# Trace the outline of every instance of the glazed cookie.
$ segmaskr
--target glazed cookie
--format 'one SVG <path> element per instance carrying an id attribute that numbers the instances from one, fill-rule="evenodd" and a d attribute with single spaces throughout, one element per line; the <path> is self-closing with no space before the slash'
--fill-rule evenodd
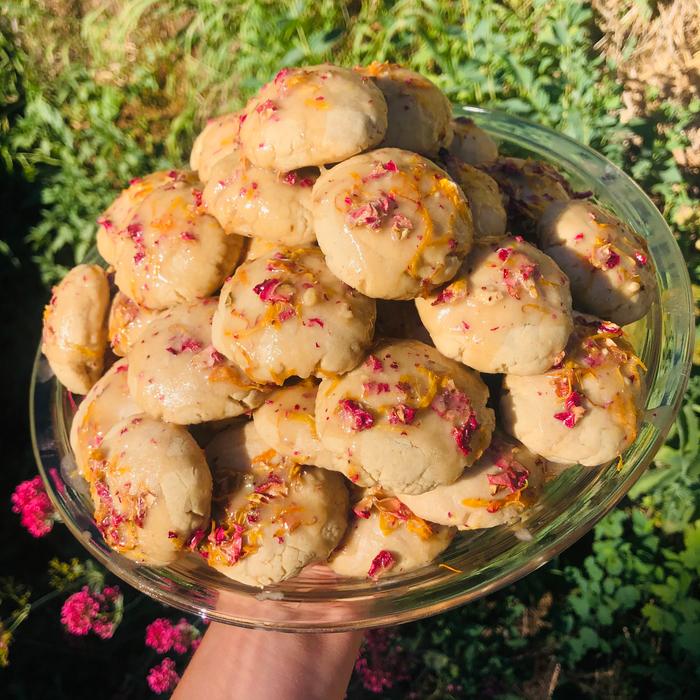
<path id="1" fill-rule="evenodd" d="M 574 329 L 564 357 L 555 368 L 544 374 L 529 376 L 507 375 L 504 380 L 501 401 L 501 414 L 504 428 L 532 451 L 551 461 L 561 463 L 572 462 L 594 467 L 617 457 L 635 441 L 642 416 L 645 394 L 643 377 L 645 369 L 618 325 L 579 314 L 574 314 Z"/>
<path id="2" fill-rule="evenodd" d="M 540 247 L 554 259 L 569 277 L 573 296 L 578 308 L 623 325 L 637 320 L 646 314 L 654 299 L 656 287 L 654 267 L 649 257 L 645 242 L 618 219 L 587 199 L 553 203 L 541 218 L 538 228 Z"/>
<path id="3" fill-rule="evenodd" d="M 573 326 L 571 299 L 567 278 L 553 260 L 533 246 L 518 238 L 491 239 L 477 244 L 467 258 L 455 279 L 440 291 L 415 301 L 419 314 L 437 349 L 443 354 L 482 372 L 525 375 L 542 373 L 552 367 L 564 350 Z"/>
<path id="4" fill-rule="evenodd" d="M 82 264 L 71 269 L 61 282 L 52 289 L 51 300 L 44 310 L 41 350 L 46 357 L 52 370 L 60 382 L 69 392 L 85 395 L 101 375 L 107 343 L 107 318 L 109 303 L 109 285 L 104 270 L 97 265 Z"/>
<path id="5" fill-rule="evenodd" d="M 259 405 L 263 399 L 265 388 L 251 382 L 238 367 L 214 349 L 211 339 L 211 325 L 217 302 L 214 298 L 176 306 L 163 312 L 149 325 L 129 351 L 129 388 L 134 399 L 147 414 L 167 421 L 183 425 L 224 419 L 240 415 Z"/>
<path id="6" fill-rule="evenodd" d="M 452 155 L 473 166 L 479 166 L 495 160 L 498 156 L 498 148 L 494 140 L 482 129 L 475 124 L 472 119 L 465 117 L 459 117 L 453 121 L 453 138 L 449 150 Z"/>
<path id="7" fill-rule="evenodd" d="M 396 64 L 375 62 L 367 66 L 354 69 L 361 75 L 370 78 L 383 94 L 388 108 L 388 127 L 381 146 L 399 148 L 420 153 L 431 154 L 435 153 L 442 147 L 448 146 L 452 140 L 452 107 L 446 96 L 428 79 L 416 72 Z"/>
<path id="8" fill-rule="evenodd" d="M 168 171 L 158 171 L 142 177 L 133 178 L 129 184 L 98 219 L 97 244 L 98 251 L 105 261 L 111 265 L 116 264 L 122 241 L 128 236 L 127 227 L 136 211 L 144 200 L 155 191 L 163 189 L 172 189 L 178 187 L 178 183 L 185 179 L 193 186 L 197 185 L 197 179 L 193 173 L 172 170 Z"/>
<path id="9" fill-rule="evenodd" d="M 333 554 L 328 564 L 333 571 L 342 576 L 378 578 L 392 576 L 414 570 L 430 563 L 448 547 L 455 533 L 455 529 L 429 523 L 416 516 L 406 505 L 376 489 L 368 489 L 353 507 L 354 516 L 340 545 Z"/>
<path id="10" fill-rule="evenodd" d="M 119 356 L 126 356 L 130 348 L 143 330 L 153 319 L 157 317 L 159 312 L 140 306 L 124 294 L 118 291 L 112 299 L 108 322 L 108 336 L 111 347 L 114 353 Z"/>
<path id="11" fill-rule="evenodd" d="M 507 217 L 498 185 L 495 180 L 482 171 L 454 157 L 447 157 L 445 161 L 447 171 L 454 179 L 465 194 L 471 210 L 474 228 L 474 235 L 476 240 L 489 236 L 501 236 L 506 233 Z"/>
<path id="12" fill-rule="evenodd" d="M 233 154 L 218 161 L 211 171 L 212 175 L 204 190 L 204 203 L 208 212 L 216 218 L 227 233 L 236 233 L 244 236 L 264 238 L 292 246 L 314 243 L 316 239 L 313 229 L 311 211 L 311 189 L 318 175 L 316 168 L 282 174 L 256 167 L 238 154 Z"/>
<path id="13" fill-rule="evenodd" d="M 546 162 L 529 159 L 511 158 L 502 157 L 485 165 L 486 172 L 495 179 L 506 198 L 509 219 L 514 229 L 522 229 L 531 222 L 536 223 L 554 201 L 565 201 L 569 199 L 571 191 L 564 177 L 552 166 Z"/>
<path id="14" fill-rule="evenodd" d="M 203 183 L 208 183 L 213 176 L 212 169 L 220 160 L 237 152 L 239 147 L 238 139 L 243 112 L 234 112 L 221 115 L 209 120 L 203 130 L 195 139 L 190 156 L 190 166 L 192 170 L 197 172 L 199 180 Z"/>
<path id="15" fill-rule="evenodd" d="M 393 493 L 418 494 L 455 481 L 466 467 L 474 463 L 489 444 L 494 424 L 493 410 L 486 408 L 488 391 L 478 374 L 444 357 L 435 349 L 416 340 L 380 341 L 362 365 L 342 377 L 321 381 L 316 402 L 316 426 L 321 443 L 335 457 L 335 467 L 353 481 L 362 485 L 377 483 Z"/>
<path id="16" fill-rule="evenodd" d="M 387 105 L 381 91 L 369 80 L 346 68 L 324 64 L 310 67 L 283 69 L 247 104 L 240 132 L 240 138 L 244 155 L 257 166 L 283 172 L 310 166 L 317 166 L 344 160 L 379 143 L 387 131 Z"/>
<path id="17" fill-rule="evenodd" d="M 422 156 L 402 150 L 387 148 L 356 156 L 323 173 L 313 188 L 313 215 L 317 239 L 331 271 L 350 286 L 371 297 L 389 299 L 412 299 L 451 279 L 472 245 L 473 228 L 469 205 L 461 190 L 444 171 Z"/>
<path id="18" fill-rule="evenodd" d="M 137 415 L 116 423 L 106 434 L 99 448 L 90 459 L 88 480 L 95 509 L 95 521 L 107 544 L 127 558 L 154 566 L 166 565 L 175 560 L 194 534 L 208 525 L 212 490 L 212 479 L 204 454 L 184 427 L 165 423 L 144 415 Z"/>
<path id="19" fill-rule="evenodd" d="M 317 436 L 315 422 L 315 404 L 318 386 L 309 379 L 298 384 L 281 388 L 268 395 L 263 403 L 253 414 L 254 423 L 258 434 L 265 443 L 282 455 L 302 464 L 327 467 L 333 464 L 332 457 L 322 446 Z"/>
<path id="20" fill-rule="evenodd" d="M 247 238 L 246 241 L 247 245 L 245 251 L 243 261 L 247 261 L 274 254 L 278 249 L 280 245 L 278 242 L 261 238 Z"/>
<path id="21" fill-rule="evenodd" d="M 127 380 L 128 363 L 126 359 L 120 359 L 96 382 L 80 404 L 71 424 L 70 442 L 79 472 L 83 478 L 88 478 L 88 463 L 91 456 L 99 447 L 106 433 L 117 423 L 133 415 L 141 413 L 140 407 L 134 402 L 129 392 Z"/>
<path id="22" fill-rule="evenodd" d="M 117 256 L 115 281 L 120 290 L 139 305 L 154 309 L 162 309 L 209 295 L 216 291 L 233 269 L 241 254 L 243 239 L 238 236 L 225 234 L 218 222 L 203 210 L 201 189 L 192 185 L 190 175 L 184 172 L 174 181 L 172 186 L 154 191 L 140 203 L 123 233 Z"/>
<path id="23" fill-rule="evenodd" d="M 252 423 L 226 430 L 207 451 L 214 466 L 216 484 L 212 530 L 199 547 L 208 564 L 230 578 L 251 586 L 262 587 L 274 584 L 295 576 L 307 565 L 326 560 L 346 530 L 349 506 L 348 494 L 340 475 L 313 467 L 302 467 L 261 444 Z"/>
<path id="24" fill-rule="evenodd" d="M 359 363 L 372 338 L 376 313 L 375 302 L 349 288 L 333 276 L 326 266 L 321 251 L 316 248 L 280 248 L 275 253 L 244 263 L 223 287 L 213 325 L 213 338 L 216 349 L 241 366 L 247 375 L 256 382 L 281 384 L 291 376 L 304 377 L 347 372 Z"/>
<path id="25" fill-rule="evenodd" d="M 400 499 L 417 515 L 433 522 L 445 525 L 455 525 L 462 530 L 488 528 L 517 521 L 525 509 L 534 503 L 544 482 L 545 460 L 533 454 L 519 443 L 503 435 L 496 435 L 483 456 L 455 482 L 420 495 L 399 495 Z"/>

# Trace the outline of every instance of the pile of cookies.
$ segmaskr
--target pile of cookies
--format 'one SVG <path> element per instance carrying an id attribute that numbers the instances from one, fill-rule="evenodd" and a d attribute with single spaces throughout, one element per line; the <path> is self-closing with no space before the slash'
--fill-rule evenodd
<path id="1" fill-rule="evenodd" d="M 98 249 L 108 266 L 79 265 L 55 288 L 44 315 L 43 351 L 59 381 L 72 393 L 85 394 L 72 423 L 71 442 L 79 472 L 89 485 L 97 525 L 109 545 L 124 556 L 151 565 L 166 565 L 193 551 L 226 576 L 250 586 L 267 586 L 295 576 L 307 565 L 325 562 L 338 575 L 376 579 L 427 565 L 446 548 L 457 531 L 511 524 L 535 504 L 552 464 L 600 465 L 617 457 L 635 440 L 645 398 L 644 369 L 620 327 L 644 316 L 656 295 L 655 273 L 642 239 L 544 162 L 500 156 L 495 142 L 467 118 L 453 119 L 449 100 L 431 81 L 404 67 L 377 63 L 352 70 L 330 65 L 282 69 L 241 111 L 211 120 L 194 143 L 189 170 L 160 171 L 132 181 L 98 220 Z"/>

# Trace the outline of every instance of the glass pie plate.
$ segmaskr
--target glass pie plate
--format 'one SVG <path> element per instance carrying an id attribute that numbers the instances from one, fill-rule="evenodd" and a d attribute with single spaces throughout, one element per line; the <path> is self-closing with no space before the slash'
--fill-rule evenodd
<path id="1" fill-rule="evenodd" d="M 125 582 L 164 603 L 217 621 L 250 627 L 303 632 L 336 631 L 396 624 L 440 613 L 488 594 L 532 572 L 580 538 L 621 499 L 648 466 L 673 422 L 688 380 L 693 335 L 690 285 L 684 259 L 668 227 L 651 201 L 632 180 L 595 151 L 549 129 L 503 114 L 472 108 L 456 108 L 456 112 L 472 119 L 499 142 L 502 152 L 547 159 L 568 176 L 577 190 L 591 190 L 596 198 L 646 238 L 657 272 L 658 296 L 648 315 L 629 328 L 631 337 L 647 369 L 648 395 L 643 425 L 635 442 L 619 460 L 596 468 L 572 467 L 547 484 L 542 498 L 517 524 L 459 534 L 450 546 L 435 562 L 416 571 L 379 580 L 339 579 L 324 566 L 311 566 L 295 579 L 261 590 L 238 584 L 210 568 L 196 554 L 187 554 L 168 567 L 141 566 L 112 551 L 104 542 L 92 518 L 86 485 L 77 474 L 67 436 L 75 408 L 71 398 L 52 376 L 44 358 L 37 353 L 31 385 L 31 429 L 36 460 L 50 496 L 68 529 L 94 557 Z"/>

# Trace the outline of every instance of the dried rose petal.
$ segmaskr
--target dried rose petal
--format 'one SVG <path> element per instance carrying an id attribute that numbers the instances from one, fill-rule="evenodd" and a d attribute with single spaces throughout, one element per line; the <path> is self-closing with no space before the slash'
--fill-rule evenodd
<path id="1" fill-rule="evenodd" d="M 504 248 L 502 247 L 497 249 L 497 254 L 500 260 L 505 262 L 509 257 L 513 251 L 513 247 Z"/>
<path id="2" fill-rule="evenodd" d="M 474 413 L 472 413 L 468 420 L 460 426 L 453 428 L 452 435 L 458 448 L 465 456 L 471 454 L 471 446 L 470 444 L 473 433 L 479 428 L 479 424 Z"/>
<path id="3" fill-rule="evenodd" d="M 460 423 L 466 421 L 472 415 L 470 398 L 464 393 L 455 388 L 448 388 L 435 395 L 431 403 L 430 408 L 436 412 L 440 417 L 446 420 Z"/>
<path id="4" fill-rule="evenodd" d="M 582 405 L 582 396 L 576 391 L 571 391 L 569 395 L 565 398 L 565 406 L 567 410 L 571 410 L 574 407 L 578 407 Z"/>
<path id="5" fill-rule="evenodd" d="M 361 205 L 349 211 L 346 216 L 346 220 L 353 227 L 364 226 L 374 230 L 380 228 L 383 222 L 387 217 L 397 206 L 395 199 L 390 195 L 382 195 L 382 196 Z"/>
<path id="6" fill-rule="evenodd" d="M 258 284 L 253 287 L 254 293 L 258 295 L 262 301 L 270 303 L 283 302 L 288 302 L 291 300 L 291 296 L 276 293 L 277 287 L 282 284 L 282 280 L 278 278 L 269 278 Z"/>
<path id="7" fill-rule="evenodd" d="M 278 315 L 278 319 L 281 324 L 286 321 L 292 317 L 296 315 L 296 313 L 294 309 L 290 307 L 282 310 Z"/>
<path id="8" fill-rule="evenodd" d="M 508 463 L 505 459 L 501 458 L 496 462 L 496 466 L 502 470 L 501 473 L 487 475 L 487 480 L 490 485 L 507 488 L 510 493 L 515 493 L 528 485 L 529 471 L 518 462 Z"/>
<path id="9" fill-rule="evenodd" d="M 383 363 L 379 358 L 372 354 L 369 354 L 365 362 L 365 363 L 373 372 L 378 372 L 383 370 Z"/>
<path id="10" fill-rule="evenodd" d="M 282 68 L 276 75 L 273 81 L 276 85 L 283 81 L 286 76 L 291 72 L 291 68 Z"/>
<path id="11" fill-rule="evenodd" d="M 198 528 L 193 532 L 191 536 L 187 542 L 186 547 L 191 550 L 195 550 L 199 545 L 204 538 L 206 534 L 204 529 Z"/>
<path id="12" fill-rule="evenodd" d="M 392 553 L 387 550 L 381 550 L 372 561 L 367 574 L 371 578 L 377 578 L 380 574 L 389 570 L 395 565 L 396 561 Z"/>
<path id="13" fill-rule="evenodd" d="M 621 336 L 623 333 L 622 329 L 619 325 L 612 322 L 607 321 L 603 321 L 598 325 L 598 329 L 600 332 L 609 334 L 615 336 Z"/>
<path id="14" fill-rule="evenodd" d="M 639 267 L 643 267 L 647 265 L 648 261 L 647 255 L 640 251 L 635 251 L 634 256 L 636 263 Z"/>
<path id="15" fill-rule="evenodd" d="M 402 214 L 395 214 L 392 220 L 392 231 L 398 235 L 403 240 L 413 228 L 413 222 L 409 218 Z"/>
<path id="16" fill-rule="evenodd" d="M 399 424 L 410 425 L 414 421 L 416 413 L 416 409 L 409 407 L 404 404 L 398 404 L 391 409 L 388 418 L 390 424 Z"/>
<path id="17" fill-rule="evenodd" d="M 274 102 L 270 99 L 266 99 L 266 100 L 257 105 L 255 109 L 256 113 L 261 113 L 266 111 L 273 112 L 277 111 L 277 107 Z"/>
<path id="18" fill-rule="evenodd" d="M 371 508 L 371 504 L 366 504 L 364 498 L 353 507 L 353 512 L 357 518 L 366 519 L 370 518 Z"/>
<path id="19" fill-rule="evenodd" d="M 363 384 L 363 394 L 364 396 L 375 394 L 388 393 L 390 389 L 389 384 L 385 382 L 378 382 L 370 381 Z"/>
<path id="20" fill-rule="evenodd" d="M 436 298 L 431 304 L 431 306 L 435 306 L 450 302 L 454 298 L 455 294 L 453 290 L 449 287 L 442 289 Z"/>
<path id="21" fill-rule="evenodd" d="M 179 335 L 169 338 L 170 345 L 165 349 L 169 353 L 176 356 L 185 351 L 198 352 L 203 349 L 203 344 L 199 341 L 191 337 Z"/>
<path id="22" fill-rule="evenodd" d="M 266 481 L 254 488 L 254 492 L 260 494 L 265 494 L 274 497 L 280 494 L 283 490 L 284 482 L 278 475 L 273 472 L 270 472 Z"/>
<path id="23" fill-rule="evenodd" d="M 567 428 L 574 428 L 576 421 L 576 417 L 572 411 L 563 411 L 555 413 L 553 417 L 557 420 L 562 422 Z"/>
<path id="24" fill-rule="evenodd" d="M 349 424 L 352 430 L 361 431 L 372 428 L 374 424 L 374 416 L 358 402 L 351 399 L 341 399 L 338 404 L 343 416 Z"/>
<path id="25" fill-rule="evenodd" d="M 619 265 L 620 261 L 620 257 L 619 254 L 611 250 L 605 262 L 605 264 L 608 269 L 612 269 Z"/>

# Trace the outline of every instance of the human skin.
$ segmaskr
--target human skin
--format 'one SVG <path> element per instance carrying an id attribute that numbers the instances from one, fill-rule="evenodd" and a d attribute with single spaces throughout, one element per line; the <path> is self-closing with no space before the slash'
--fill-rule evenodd
<path id="1" fill-rule="evenodd" d="M 328 634 L 297 634 L 240 628 L 219 623 L 211 623 L 172 696 L 173 700 L 187 700 L 205 697 L 209 700 L 233 700 L 239 698 L 254 698 L 258 700 L 339 700 L 344 697 L 362 638 L 362 631 Z"/>

